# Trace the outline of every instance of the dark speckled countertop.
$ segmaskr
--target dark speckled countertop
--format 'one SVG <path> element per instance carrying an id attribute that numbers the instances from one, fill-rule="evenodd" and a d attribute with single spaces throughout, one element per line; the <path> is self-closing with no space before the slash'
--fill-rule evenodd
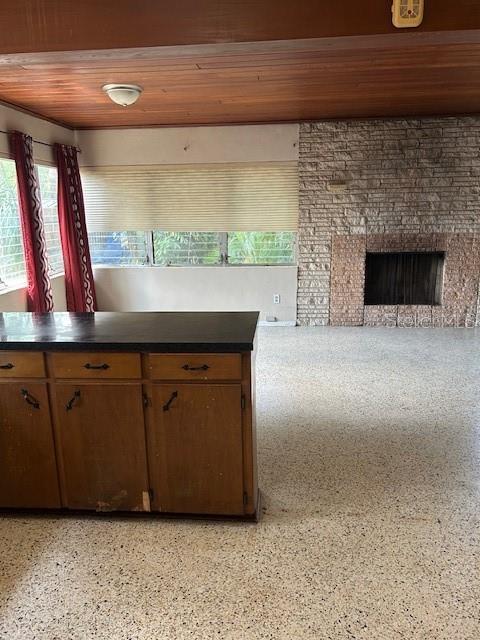
<path id="1" fill-rule="evenodd" d="M 118 313 L 114 312 L 72 313 L 59 312 L 40 314 L 21 312 L 0 312 L 0 350 L 75 351 L 104 351 L 187 352 L 236 352 L 253 350 L 255 334 L 259 312 L 136 312 Z"/>

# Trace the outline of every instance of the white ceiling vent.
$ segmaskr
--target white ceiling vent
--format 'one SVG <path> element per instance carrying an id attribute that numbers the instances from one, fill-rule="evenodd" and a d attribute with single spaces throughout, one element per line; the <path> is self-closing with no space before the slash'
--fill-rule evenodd
<path id="1" fill-rule="evenodd" d="M 422 23 L 424 11 L 424 0 L 393 0 L 392 11 L 393 16 L 392 18 L 394 26 L 399 28 L 418 27 Z"/>

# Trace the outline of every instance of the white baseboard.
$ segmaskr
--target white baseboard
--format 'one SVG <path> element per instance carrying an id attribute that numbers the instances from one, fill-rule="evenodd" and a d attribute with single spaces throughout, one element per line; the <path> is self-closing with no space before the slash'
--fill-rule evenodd
<path id="1" fill-rule="evenodd" d="M 260 326 L 277 327 L 296 326 L 296 321 L 282 321 L 268 322 L 264 320 L 260 320 L 258 324 Z"/>

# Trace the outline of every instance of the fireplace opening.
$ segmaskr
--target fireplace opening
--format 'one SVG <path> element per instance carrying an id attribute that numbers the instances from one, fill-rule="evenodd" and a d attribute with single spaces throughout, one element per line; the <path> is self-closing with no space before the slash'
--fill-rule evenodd
<path id="1" fill-rule="evenodd" d="M 366 259 L 364 301 L 365 305 L 440 305 L 442 297 L 443 275 L 445 254 L 441 252 L 403 252 L 373 253 L 367 252 Z"/>

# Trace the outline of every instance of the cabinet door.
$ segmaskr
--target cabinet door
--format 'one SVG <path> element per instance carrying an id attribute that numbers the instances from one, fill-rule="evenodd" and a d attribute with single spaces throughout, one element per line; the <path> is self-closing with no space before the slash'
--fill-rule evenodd
<path id="1" fill-rule="evenodd" d="M 152 487 L 154 491 L 152 508 L 164 512 L 243 515 L 243 469 L 241 385 L 189 384 L 152 385 L 152 397 L 151 418 L 149 422 L 149 457 Z"/>
<path id="2" fill-rule="evenodd" d="M 148 510 L 148 492 L 142 395 L 141 385 L 87 384 L 60 383 L 56 385 L 56 407 L 60 436 L 67 507 L 77 509 L 94 509 L 100 511 L 127 510 Z"/>
<path id="3" fill-rule="evenodd" d="M 47 387 L 45 383 L 0 383 L 0 507 L 60 508 L 60 502 L 53 435 L 51 423 Z"/>

